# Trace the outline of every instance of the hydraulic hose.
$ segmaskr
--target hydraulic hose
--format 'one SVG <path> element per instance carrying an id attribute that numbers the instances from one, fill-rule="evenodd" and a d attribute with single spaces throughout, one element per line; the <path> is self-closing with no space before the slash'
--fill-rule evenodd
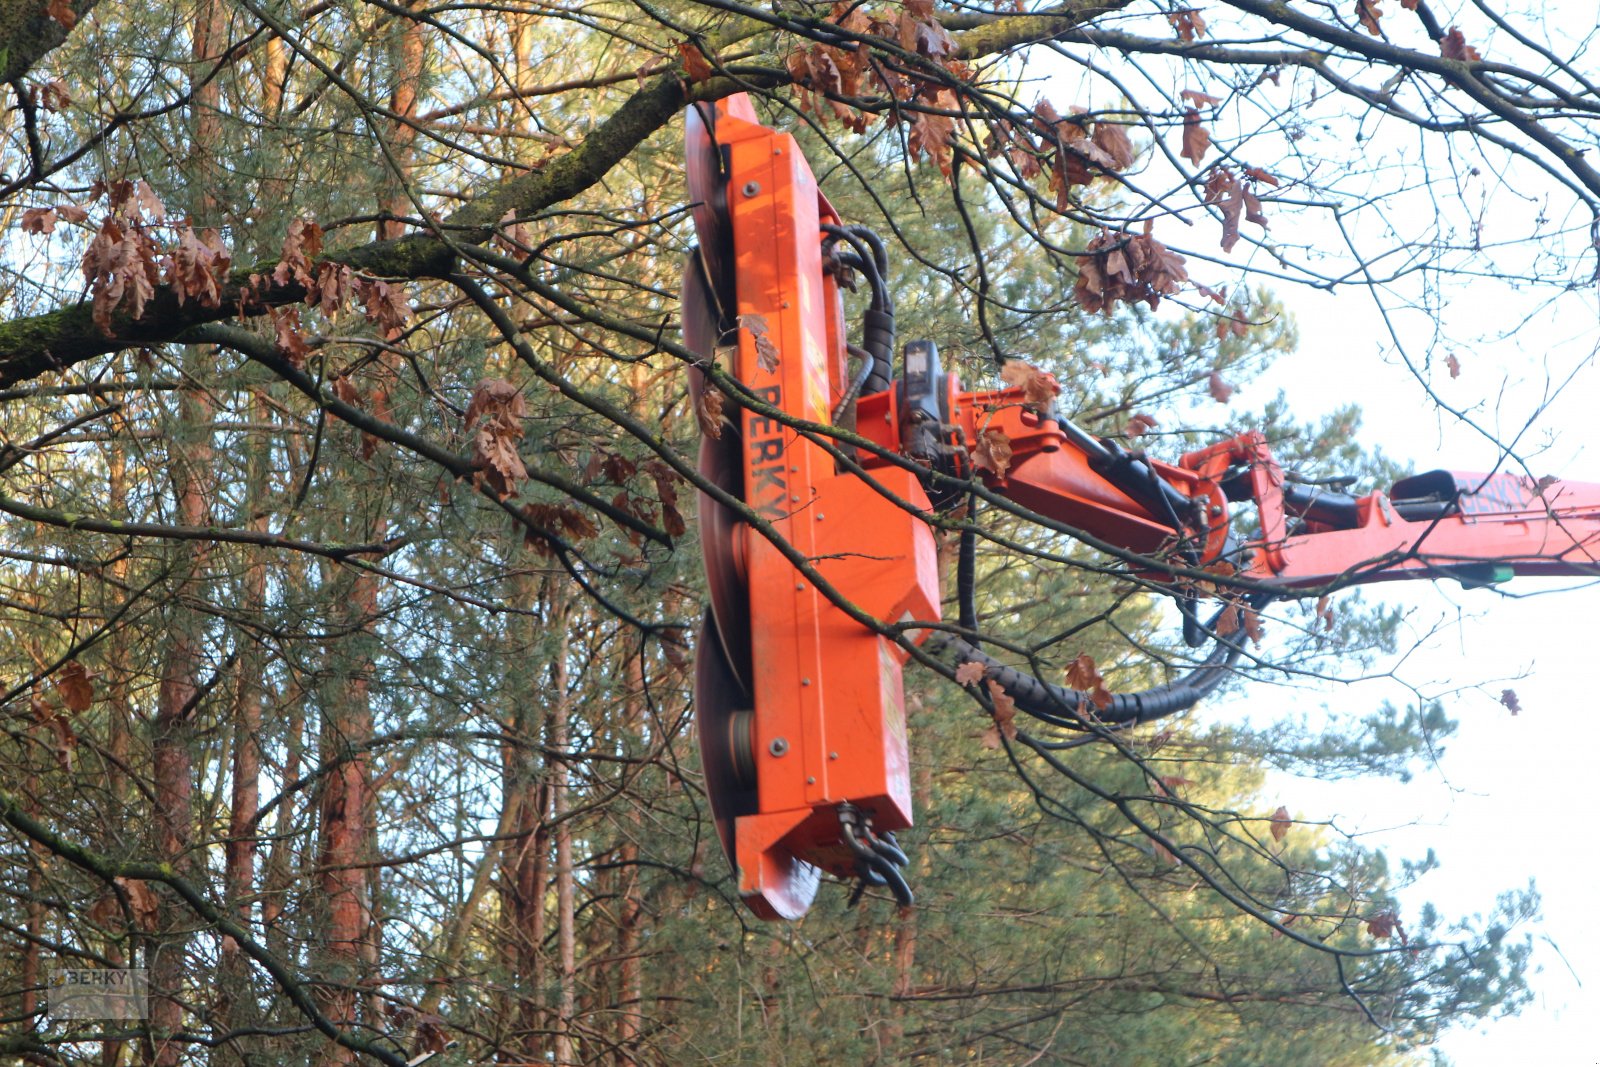
<path id="1" fill-rule="evenodd" d="M 956 586 L 959 624 L 966 632 L 975 634 L 977 626 L 976 599 L 976 530 L 974 526 L 977 498 L 976 493 L 968 495 L 968 511 L 967 520 L 959 535 Z M 974 639 L 972 647 L 978 647 Z"/>
<path id="2" fill-rule="evenodd" d="M 1218 689 L 1243 651 L 1240 643 L 1220 640 L 1207 658 L 1177 680 L 1141 692 L 1114 694 L 1108 707 L 1096 707 L 1090 694 L 1052 684 L 997 660 L 962 638 L 947 634 L 936 634 L 928 640 L 928 648 L 936 654 L 953 653 L 960 661 L 982 663 L 985 679 L 994 681 L 1015 702 L 1018 709 L 1039 720 L 1061 728 L 1083 731 L 1109 727 L 1119 728 L 1143 723 L 1188 709 Z M 1244 598 L 1251 610 L 1258 610 L 1274 599 L 1270 593 L 1257 593 Z M 1079 710 L 1093 708 L 1092 714 Z"/>
<path id="3" fill-rule="evenodd" d="M 824 225 L 822 229 L 830 242 L 841 241 L 847 243 L 855 255 L 844 262 L 849 266 L 860 269 L 868 282 L 872 295 L 870 304 L 862 316 L 862 346 L 871 356 L 871 371 L 867 376 L 861 391 L 870 394 L 886 390 L 893 381 L 893 352 L 895 337 L 895 321 L 892 296 L 887 285 L 887 253 L 880 238 L 864 227 Z"/>

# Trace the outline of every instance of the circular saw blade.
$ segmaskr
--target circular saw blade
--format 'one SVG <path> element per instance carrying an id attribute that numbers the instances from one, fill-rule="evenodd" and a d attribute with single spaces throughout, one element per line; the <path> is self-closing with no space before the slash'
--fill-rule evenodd
<path id="1" fill-rule="evenodd" d="M 747 691 L 751 691 L 751 620 L 746 582 L 737 565 L 735 538 L 740 536 L 741 521 L 736 513 L 705 492 L 698 493 L 699 530 L 703 562 L 713 609 L 714 627 L 731 669 Z M 680 304 L 685 346 L 708 361 L 713 358 L 719 333 L 718 318 L 700 262 L 691 256 L 685 266 Z M 723 418 L 720 437 L 702 434 L 698 459 L 698 470 L 707 480 L 735 498 L 743 498 L 743 472 L 741 439 L 732 421 Z M 690 396 L 698 413 L 705 388 L 703 376 L 698 370 L 690 370 Z"/>
<path id="2" fill-rule="evenodd" d="M 723 157 L 715 135 L 716 112 L 714 105 L 703 103 L 691 107 L 686 114 L 685 133 L 686 177 L 700 257 L 712 286 L 715 306 L 729 310 L 733 305 L 733 249 L 726 197 L 726 176 Z"/>
<path id="3" fill-rule="evenodd" d="M 758 806 L 758 796 L 753 786 L 741 781 L 733 745 L 740 735 L 735 718 L 752 707 L 752 699 L 729 667 L 722 644 L 716 637 L 716 627 L 709 609 L 700 628 L 696 649 L 694 694 L 696 727 L 708 801 L 720 842 L 731 866 L 737 873 L 738 863 L 735 853 L 735 821 L 739 816 L 756 813 Z"/>

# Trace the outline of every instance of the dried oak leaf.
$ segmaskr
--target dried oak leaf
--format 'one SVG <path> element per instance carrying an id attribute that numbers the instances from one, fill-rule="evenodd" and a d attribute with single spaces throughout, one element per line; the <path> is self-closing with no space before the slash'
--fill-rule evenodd
<path id="1" fill-rule="evenodd" d="M 315 285 L 311 270 L 311 261 L 320 253 L 322 245 L 322 230 L 315 222 L 295 217 L 290 223 L 280 253 L 279 261 L 271 275 L 273 282 L 281 287 L 295 282 L 309 291 Z"/>
<path id="2" fill-rule="evenodd" d="M 1257 611 L 1247 605 L 1241 607 L 1240 613 L 1242 626 L 1252 645 L 1259 646 L 1264 635 L 1264 628 Z"/>
<path id="3" fill-rule="evenodd" d="M 339 314 L 352 294 L 356 279 L 348 266 L 325 260 L 314 268 L 310 282 L 306 287 L 305 303 L 318 309 L 326 317 L 330 319 Z"/>
<path id="4" fill-rule="evenodd" d="M 702 433 L 713 439 L 720 439 L 723 431 L 722 423 L 723 419 L 724 394 L 714 386 L 706 385 L 695 408 L 696 419 Z"/>
<path id="5" fill-rule="evenodd" d="M 1330 599 L 1329 595 L 1323 595 L 1316 603 L 1313 614 L 1322 621 L 1324 631 L 1332 631 L 1334 624 L 1334 614 L 1330 605 Z"/>
<path id="6" fill-rule="evenodd" d="M 1066 672 L 1066 682 L 1071 689 L 1084 693 L 1097 709 L 1104 710 L 1112 704 L 1113 698 L 1105 686 L 1095 660 L 1088 653 L 1082 653 L 1076 657 Z"/>
<path id="7" fill-rule="evenodd" d="M 686 523 L 677 508 L 677 474 L 661 460 L 653 460 L 645 465 L 645 469 L 655 483 L 662 512 L 662 526 L 669 536 L 680 537 L 686 532 Z"/>
<path id="8" fill-rule="evenodd" d="M 1061 387 L 1055 377 L 1024 361 L 1011 359 L 1004 362 L 1000 374 L 1005 385 L 1022 390 L 1025 404 L 1047 409 L 1061 392 Z"/>
<path id="9" fill-rule="evenodd" d="M 476 484 L 485 485 L 502 500 L 515 495 L 517 485 L 528 476 L 516 447 L 523 435 L 522 420 L 526 415 L 525 400 L 518 388 L 505 380 L 492 378 L 480 382 L 468 406 L 464 422 L 473 432 L 472 463 L 479 473 L 475 478 Z"/>
<path id="10" fill-rule="evenodd" d="M 1089 311 L 1111 314 L 1119 303 L 1145 302 L 1153 309 L 1159 306 L 1161 296 L 1178 293 L 1187 278 L 1184 257 L 1172 252 L 1151 236 L 1152 226 L 1148 221 L 1141 235 L 1103 233 L 1090 241 L 1085 255 L 1076 260 L 1078 274 L 1074 288 L 1074 298 Z"/>
<path id="11" fill-rule="evenodd" d="M 1464 36 L 1458 28 L 1452 26 L 1450 30 L 1439 40 L 1439 44 L 1442 57 L 1446 59 L 1471 62 L 1481 60 L 1482 56 L 1474 47 L 1466 44 Z"/>
<path id="12" fill-rule="evenodd" d="M 1108 169 L 1119 171 L 1125 170 L 1135 162 L 1136 152 L 1124 126 L 1116 123 L 1100 122 L 1095 124 L 1092 141 L 1107 157 L 1110 165 Z"/>
<path id="13" fill-rule="evenodd" d="M 296 369 L 303 368 L 307 357 L 312 350 L 300 331 L 300 313 L 298 307 L 269 308 L 274 330 L 274 343 L 278 351 L 283 354 Z"/>
<path id="14" fill-rule="evenodd" d="M 1448 354 L 1445 359 L 1445 363 L 1451 378 L 1455 379 L 1459 377 L 1461 369 L 1460 363 L 1457 357 L 1453 354 Z"/>
<path id="15" fill-rule="evenodd" d="M 106 336 L 112 336 L 111 319 L 116 312 L 122 311 L 135 321 L 142 315 L 145 305 L 153 296 L 159 277 L 154 246 L 142 228 L 135 224 L 123 226 L 108 217 L 86 250 L 82 262 L 82 269 L 92 295 L 92 320 Z"/>
<path id="16" fill-rule="evenodd" d="M 39 234 L 47 235 L 53 232 L 57 219 L 57 211 L 53 208 L 34 207 L 24 210 L 21 219 L 21 227 L 24 233 Z"/>
<path id="17" fill-rule="evenodd" d="M 134 197 L 141 212 L 153 221 L 160 223 L 166 219 L 166 209 L 164 203 L 147 182 L 141 179 L 134 184 Z"/>
<path id="18" fill-rule="evenodd" d="M 403 285 L 379 279 L 356 279 L 354 289 L 363 306 L 365 318 L 390 335 L 400 332 L 410 318 L 411 308 Z"/>
<path id="19" fill-rule="evenodd" d="M 993 720 L 1000 733 L 1010 740 L 1014 740 L 1017 735 L 1017 729 L 1014 722 L 1017 710 L 1015 702 L 995 680 L 986 678 L 985 685 L 993 705 Z"/>
<path id="20" fill-rule="evenodd" d="M 178 243 L 164 259 L 167 283 L 176 295 L 180 306 L 191 299 L 205 307 L 219 307 L 227 274 L 231 266 L 231 255 L 225 247 L 217 230 L 208 227 L 198 235 L 186 225 L 180 234 Z"/>
<path id="21" fill-rule="evenodd" d="M 538 555 L 547 557 L 553 554 L 555 545 L 551 538 L 566 540 L 582 540 L 595 536 L 599 529 L 582 513 L 571 508 L 555 504 L 527 503 L 519 510 L 526 522 L 524 529 L 524 544 Z"/>
<path id="22" fill-rule="evenodd" d="M 1131 438 L 1137 438 L 1160 426 L 1158 422 L 1153 416 L 1143 413 L 1135 413 L 1128 421 L 1124 428 L 1125 435 Z"/>
<path id="23" fill-rule="evenodd" d="M 1264 184 L 1277 188 L 1281 183 L 1277 177 L 1261 168 L 1247 165 L 1244 169 L 1244 175 L 1247 180 Z"/>
<path id="24" fill-rule="evenodd" d="M 696 84 L 709 80 L 713 75 L 713 67 L 697 43 L 689 41 L 681 41 L 676 46 L 682 59 L 686 76 L 690 82 Z"/>
<path id="25" fill-rule="evenodd" d="M 738 324 L 751 334 L 756 351 L 756 363 L 759 368 L 768 373 L 776 373 L 779 363 L 779 351 L 769 335 L 769 326 L 765 317 L 758 313 L 740 314 Z"/>
<path id="26" fill-rule="evenodd" d="M 57 112 L 64 110 L 71 105 L 72 99 L 66 84 L 63 80 L 57 78 L 49 81 L 38 87 L 39 105 L 48 111 Z"/>
<path id="27" fill-rule="evenodd" d="M 85 712 L 91 707 L 94 699 L 92 677 L 83 665 L 75 660 L 64 665 L 53 678 L 54 687 L 67 708 L 74 712 Z"/>
<path id="28" fill-rule="evenodd" d="M 1292 818 L 1286 807 L 1281 806 L 1270 816 L 1270 833 L 1274 840 L 1281 843 L 1286 836 L 1293 822 Z"/>
<path id="29" fill-rule="evenodd" d="M 1228 384 L 1221 376 L 1219 372 L 1213 371 L 1208 377 L 1208 392 L 1217 403 L 1228 403 L 1234 391 L 1234 387 Z"/>
<path id="30" fill-rule="evenodd" d="M 985 672 L 985 665 L 977 661 L 965 661 L 956 668 L 955 679 L 958 683 L 964 686 L 970 686 L 983 679 Z"/>
<path id="31" fill-rule="evenodd" d="M 955 41 L 935 17 L 933 0 L 905 0 L 901 14 L 896 20 L 897 34 L 901 47 L 929 57 L 952 56 L 957 53 L 958 47 Z"/>
<path id="32" fill-rule="evenodd" d="M 46 7 L 46 15 L 61 25 L 65 30 L 70 31 L 75 27 L 78 17 L 69 0 L 48 0 Z"/>
<path id="33" fill-rule="evenodd" d="M 911 114 L 907 148 L 913 160 L 917 160 L 924 154 L 936 164 L 944 176 L 951 177 L 953 157 L 952 146 L 956 133 L 956 119 L 951 115 L 919 110 Z M 942 89 L 931 102 L 931 106 L 941 111 L 954 111 L 959 107 L 952 92 Z"/>
<path id="34" fill-rule="evenodd" d="M 1376 37 L 1381 36 L 1381 32 L 1378 22 L 1382 15 L 1377 0 L 1357 0 L 1356 9 L 1357 17 L 1362 27 L 1366 29 L 1369 34 Z"/>
<path id="35" fill-rule="evenodd" d="M 606 480 L 616 485 L 623 485 L 637 472 L 637 465 L 629 458 L 619 454 L 613 453 L 606 455 L 599 465 L 598 473 L 604 476 Z"/>
<path id="36" fill-rule="evenodd" d="M 1520 702 L 1517 694 L 1514 690 L 1507 688 L 1502 691 L 1499 700 L 1508 710 L 1514 716 L 1519 715 L 1521 710 Z"/>
<path id="37" fill-rule="evenodd" d="M 1385 940 L 1397 935 L 1403 945 L 1408 943 L 1408 939 L 1398 915 L 1392 911 L 1385 911 L 1372 916 L 1366 921 L 1367 932 L 1376 939 Z"/>
<path id="38" fill-rule="evenodd" d="M 1167 14 L 1167 18 L 1180 40 L 1186 42 L 1192 42 L 1206 33 L 1206 23 L 1197 9 L 1181 9 Z"/>
<path id="39" fill-rule="evenodd" d="M 1240 236 L 1239 226 L 1244 209 L 1244 187 L 1230 168 L 1217 167 L 1212 172 L 1205 185 L 1204 196 L 1205 203 L 1218 207 L 1222 217 L 1222 230 L 1221 247 L 1226 252 L 1233 248 Z"/>
<path id="40" fill-rule="evenodd" d="M 1009 439 L 1003 431 L 993 427 L 980 430 L 972 456 L 974 466 L 1003 478 L 1009 468 L 1013 453 Z"/>

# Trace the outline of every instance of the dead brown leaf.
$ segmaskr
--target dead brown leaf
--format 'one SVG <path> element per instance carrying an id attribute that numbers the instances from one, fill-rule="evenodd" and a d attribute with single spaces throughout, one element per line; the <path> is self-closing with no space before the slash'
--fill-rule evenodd
<path id="1" fill-rule="evenodd" d="M 1049 408 L 1062 390 L 1054 376 L 1026 362 L 1014 359 L 1005 361 L 1001 369 L 1001 379 L 1007 386 L 1022 390 L 1024 403 L 1041 408 Z"/>
<path id="2" fill-rule="evenodd" d="M 65 706 L 73 712 L 85 712 L 92 706 L 94 699 L 94 692 L 91 675 L 83 665 L 77 661 L 71 661 L 64 665 L 53 678 L 53 683 Z"/>
<path id="3" fill-rule="evenodd" d="M 979 432 L 977 443 L 972 453 L 973 465 L 979 469 L 986 470 L 999 477 L 1003 478 L 1009 468 L 1012 457 L 1012 450 L 1009 439 L 1004 432 L 996 428 L 985 428 Z"/>
<path id="4" fill-rule="evenodd" d="M 756 361 L 759 368 L 768 373 L 776 373 L 779 365 L 779 351 L 769 335 L 769 326 L 766 318 L 758 313 L 740 314 L 738 321 L 740 325 L 752 335 L 756 351 Z"/>
<path id="5" fill-rule="evenodd" d="M 1356 11 L 1358 20 L 1363 28 L 1371 35 L 1377 37 L 1382 35 L 1379 25 L 1379 19 L 1383 16 L 1376 0 L 1357 0 Z"/>
<path id="6" fill-rule="evenodd" d="M 47 16 L 61 25 L 65 30 L 70 31 L 75 27 L 78 17 L 69 0 L 47 0 L 46 9 Z"/>
<path id="7" fill-rule="evenodd" d="M 713 439 L 720 439 L 723 431 L 722 422 L 723 418 L 724 394 L 714 386 L 707 384 L 704 388 L 695 409 L 696 419 L 702 433 Z"/>
<path id="8" fill-rule="evenodd" d="M 709 80 L 714 74 L 712 65 L 697 43 L 689 41 L 681 41 L 676 46 L 683 62 L 685 73 L 689 81 L 696 84 Z"/>
<path id="9" fill-rule="evenodd" d="M 1014 721 L 1017 711 L 1015 702 L 995 680 L 987 679 L 985 684 L 994 708 L 993 716 L 995 724 L 1003 735 L 1008 739 L 1014 740 L 1018 734 Z"/>
<path id="10" fill-rule="evenodd" d="M 1286 807 L 1281 805 L 1272 815 L 1270 819 L 1270 832 L 1274 840 L 1281 843 L 1284 839 L 1293 823 L 1292 818 Z"/>

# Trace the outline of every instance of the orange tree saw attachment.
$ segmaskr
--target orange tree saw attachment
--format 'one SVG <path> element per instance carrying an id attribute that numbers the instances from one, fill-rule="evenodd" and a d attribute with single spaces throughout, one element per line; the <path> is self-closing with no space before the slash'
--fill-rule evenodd
<path id="1" fill-rule="evenodd" d="M 792 137 L 762 125 L 743 95 L 689 111 L 686 126 L 687 175 L 698 244 L 684 271 L 681 318 L 687 347 L 731 376 L 736 387 L 723 392 L 695 373 L 692 393 L 704 426 L 699 470 L 719 492 L 700 494 L 701 542 L 711 601 L 698 641 L 695 690 L 697 728 L 712 816 L 746 902 L 761 917 L 795 919 L 808 911 L 824 871 L 912 902 L 895 833 L 912 822 L 902 670 L 909 653 L 885 634 L 940 620 L 941 592 L 930 515 L 961 503 L 976 486 L 1124 558 L 1147 580 L 1176 596 L 1189 645 L 1212 647 L 1186 675 L 1153 690 L 1103 697 L 1088 715 L 1089 696 L 1047 683 L 988 655 L 975 645 L 969 526 L 956 579 L 962 637 L 940 630 L 924 647 L 982 667 L 1022 711 L 1048 724 L 1094 736 L 1189 707 L 1223 683 L 1241 649 L 1198 614 L 1196 588 L 1222 576 L 1240 591 L 1221 611 L 1362 582 L 1449 576 L 1476 587 L 1521 574 L 1593 574 L 1600 570 L 1600 486 L 1434 471 L 1359 498 L 1296 481 L 1279 469 L 1260 433 L 1244 433 L 1166 465 L 1091 435 L 1051 410 L 1054 380 L 1039 374 L 1022 387 L 965 393 L 929 341 L 908 341 L 895 373 L 893 304 L 885 246 L 865 228 L 846 225 L 828 203 Z M 841 278 L 861 276 L 872 295 L 853 344 L 840 291 Z M 1241 539 L 1229 522 L 1235 505 L 1253 505 L 1258 532 Z M 834 425 L 866 438 L 868 447 L 829 447 Z"/>

